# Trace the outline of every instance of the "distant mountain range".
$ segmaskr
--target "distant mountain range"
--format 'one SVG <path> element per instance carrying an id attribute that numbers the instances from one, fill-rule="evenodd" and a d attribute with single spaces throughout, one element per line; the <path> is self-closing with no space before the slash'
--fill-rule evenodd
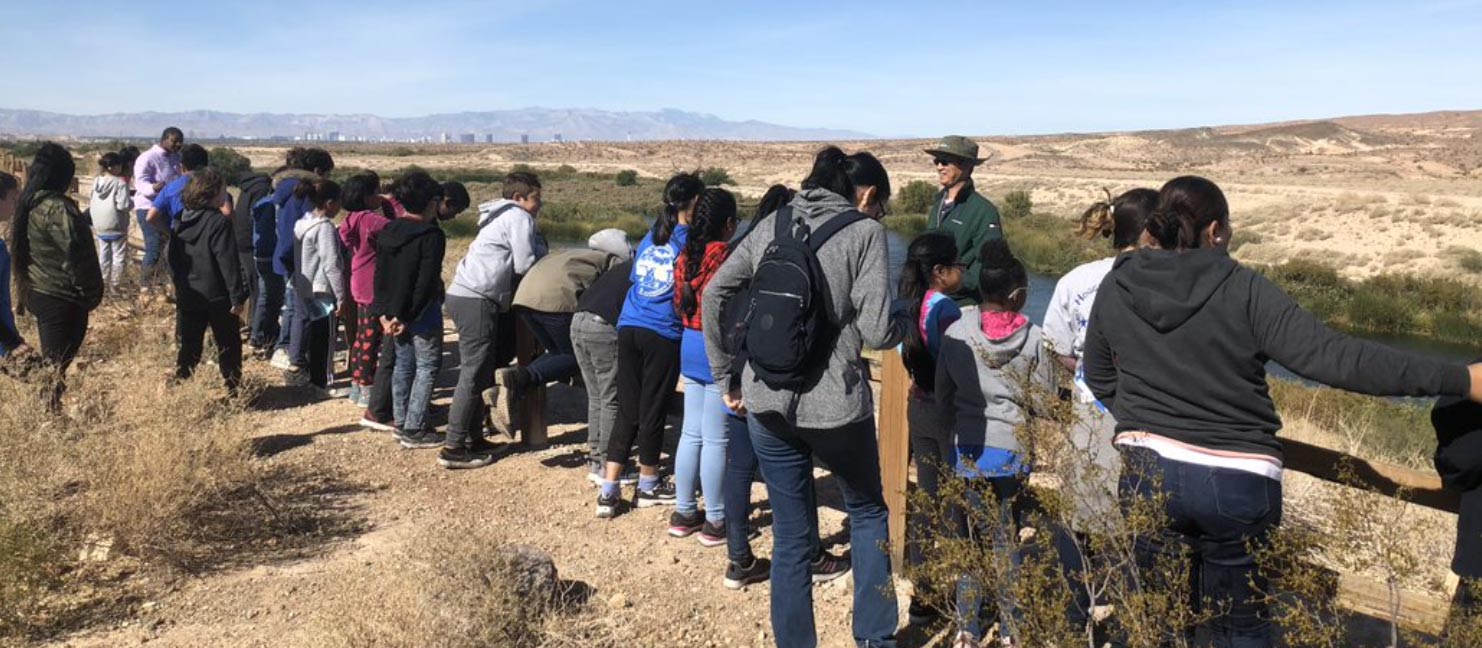
<path id="1" fill-rule="evenodd" d="M 471 136 L 481 144 L 491 135 L 494 142 L 549 141 L 560 138 L 566 141 L 691 140 L 793 141 L 865 139 L 871 135 L 845 130 L 792 127 L 757 121 L 727 121 L 713 115 L 670 109 L 653 112 L 618 112 L 590 109 L 527 108 L 515 110 L 454 113 L 391 119 L 368 114 L 342 115 L 247 113 L 243 114 L 213 111 L 118 113 L 99 115 L 71 115 L 39 111 L 0 109 L 0 135 L 35 137 L 157 137 L 166 126 L 180 127 L 191 138 L 285 138 L 367 140 L 441 140 L 446 134 L 454 143 Z"/>

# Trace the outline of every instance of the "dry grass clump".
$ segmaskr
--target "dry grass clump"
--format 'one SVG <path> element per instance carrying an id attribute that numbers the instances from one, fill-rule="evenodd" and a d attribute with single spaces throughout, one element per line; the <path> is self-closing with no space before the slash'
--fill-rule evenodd
<path id="1" fill-rule="evenodd" d="M 34 373 L 0 375 L 0 493 L 0 638 L 39 637 L 87 625 L 132 588 L 121 577 L 141 569 L 159 568 L 198 571 L 309 545 L 312 539 L 353 526 L 342 512 L 311 501 L 312 509 L 285 498 L 320 476 L 293 475 L 253 460 L 245 411 L 259 385 L 249 380 L 238 398 L 229 398 L 213 366 L 204 363 L 195 379 L 173 387 L 166 382 L 173 365 L 173 317 L 163 305 L 150 308 L 107 306 L 95 313 L 94 323 L 77 364 L 69 374 L 64 415 L 46 413 Z"/>
<path id="2" fill-rule="evenodd" d="M 634 636 L 590 600 L 590 590 L 584 584 L 558 580 L 554 591 L 533 587 L 504 542 L 486 530 L 464 522 L 423 532 L 392 560 L 378 561 L 360 584 L 345 589 L 361 594 L 340 599 L 337 606 L 324 612 L 323 622 L 329 629 L 325 644 L 339 648 L 480 648 L 491 646 L 518 648 L 573 648 L 638 645 Z"/>

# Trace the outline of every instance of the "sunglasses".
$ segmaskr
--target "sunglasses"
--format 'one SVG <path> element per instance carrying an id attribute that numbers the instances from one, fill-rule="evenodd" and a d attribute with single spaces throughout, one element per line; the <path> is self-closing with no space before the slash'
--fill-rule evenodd
<path id="1" fill-rule="evenodd" d="M 936 166 L 950 166 L 955 165 L 958 163 L 955 159 L 939 156 L 933 159 L 933 164 Z"/>

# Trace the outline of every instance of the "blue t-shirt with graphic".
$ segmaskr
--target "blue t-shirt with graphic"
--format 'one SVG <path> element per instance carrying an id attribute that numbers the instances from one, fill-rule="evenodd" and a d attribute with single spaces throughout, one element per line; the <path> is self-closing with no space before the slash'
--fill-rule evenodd
<path id="1" fill-rule="evenodd" d="M 631 276 L 632 283 L 617 324 L 618 328 L 633 326 L 648 329 L 668 339 L 677 341 L 681 339 L 682 324 L 673 306 L 675 263 L 687 239 L 688 226 L 677 224 L 666 245 L 654 245 L 652 232 L 646 235 L 638 247 Z"/>

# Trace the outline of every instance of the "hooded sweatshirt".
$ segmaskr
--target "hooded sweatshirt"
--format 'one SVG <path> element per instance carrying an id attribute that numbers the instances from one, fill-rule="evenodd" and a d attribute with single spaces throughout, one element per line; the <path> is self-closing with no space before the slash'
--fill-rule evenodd
<path id="1" fill-rule="evenodd" d="M 116 240 L 126 236 L 132 213 L 132 206 L 127 181 L 121 177 L 105 174 L 96 177 L 92 186 L 89 208 L 94 234 L 104 240 Z"/>
<path id="2" fill-rule="evenodd" d="M 441 268 L 446 250 L 446 236 L 436 224 L 422 221 L 419 217 L 407 216 L 388 223 L 379 233 L 376 246 L 375 297 L 371 313 L 400 320 L 416 333 L 426 333 L 423 318 L 440 317 L 436 307 L 444 296 Z"/>
<path id="3" fill-rule="evenodd" d="M 817 254 L 831 298 L 828 310 L 840 330 L 818 382 L 803 392 L 774 390 L 756 378 L 749 365 L 742 371 L 741 388 L 748 411 L 786 415 L 791 411 L 790 424 L 807 429 L 833 429 L 874 417 L 873 397 L 861 351 L 865 347 L 882 350 L 898 344 L 911 324 L 907 318 L 892 319 L 885 229 L 879 222 L 866 219 L 839 230 Z M 722 313 L 726 302 L 748 284 L 775 234 L 775 213 L 764 218 L 736 248 L 707 285 L 702 301 L 704 312 Z M 795 215 L 805 218 L 814 230 L 855 207 L 849 199 L 824 189 L 805 189 L 790 203 Z M 711 317 L 701 323 L 715 384 L 730 385 L 733 356 L 726 352 L 723 318 Z"/>
<path id="4" fill-rule="evenodd" d="M 239 268 L 234 232 L 228 219 L 217 210 L 187 209 L 181 216 L 174 233 L 170 238 L 168 259 L 177 295 L 177 304 L 180 309 L 197 311 L 212 308 L 229 308 L 246 303 L 249 295 L 246 278 Z"/>
<path id="5" fill-rule="evenodd" d="M 448 294 L 466 298 L 480 298 L 496 302 L 503 312 L 510 308 L 514 290 L 514 277 L 528 272 L 538 259 L 534 217 L 510 200 L 501 200 L 480 205 L 479 233 L 458 266 Z"/>
<path id="6" fill-rule="evenodd" d="M 1373 395 L 1415 396 L 1466 395 L 1471 385 L 1467 367 L 1388 349 L 1382 345 L 1353 338 L 1331 330 L 1264 277 L 1234 262 L 1223 249 L 1197 249 L 1188 251 L 1141 250 L 1120 256 L 1098 292 L 1087 329 L 1082 365 L 1087 385 L 1117 420 L 1117 432 L 1145 432 L 1202 449 L 1260 455 L 1281 461 L 1281 445 L 1274 435 L 1282 427 L 1268 390 L 1265 364 L 1271 359 L 1304 378 L 1350 391 Z"/>
<path id="7" fill-rule="evenodd" d="M 336 304 L 345 304 L 346 286 L 343 255 L 337 232 L 331 220 L 320 213 L 311 211 L 303 216 L 294 228 L 296 268 L 294 279 L 294 291 L 299 298 L 306 301 L 312 298 L 318 300 L 333 299 Z"/>
<path id="8" fill-rule="evenodd" d="M 376 243 L 379 234 L 391 220 L 381 209 L 374 211 L 357 211 L 349 213 L 340 226 L 339 231 L 340 240 L 351 253 L 350 266 L 350 288 L 351 296 L 358 305 L 370 305 L 374 300 L 375 288 Z"/>
<path id="9" fill-rule="evenodd" d="M 942 430 L 951 430 L 954 441 L 950 462 L 962 477 L 1006 476 L 1026 472 L 1026 453 L 1016 432 L 1026 419 L 1031 396 L 1024 389 L 1027 384 L 1053 394 L 1054 361 L 1045 350 L 1041 330 L 1017 312 L 983 312 L 976 305 L 962 309 L 961 318 L 949 326 L 941 343 L 935 380 L 935 393 Z"/>
<path id="10" fill-rule="evenodd" d="M 293 277 L 295 239 L 293 232 L 298 221 L 310 208 L 307 200 L 294 198 L 294 190 L 299 182 L 318 177 L 313 173 L 298 169 L 287 169 L 273 175 L 274 188 L 272 202 L 276 208 L 275 219 L 276 241 L 272 257 L 275 273 L 287 278 Z"/>
<path id="11" fill-rule="evenodd" d="M 238 182 L 239 191 L 232 212 L 232 221 L 235 239 L 239 253 L 247 253 L 253 251 L 253 222 L 252 206 L 272 193 L 271 180 L 267 175 L 254 174 Z"/>

